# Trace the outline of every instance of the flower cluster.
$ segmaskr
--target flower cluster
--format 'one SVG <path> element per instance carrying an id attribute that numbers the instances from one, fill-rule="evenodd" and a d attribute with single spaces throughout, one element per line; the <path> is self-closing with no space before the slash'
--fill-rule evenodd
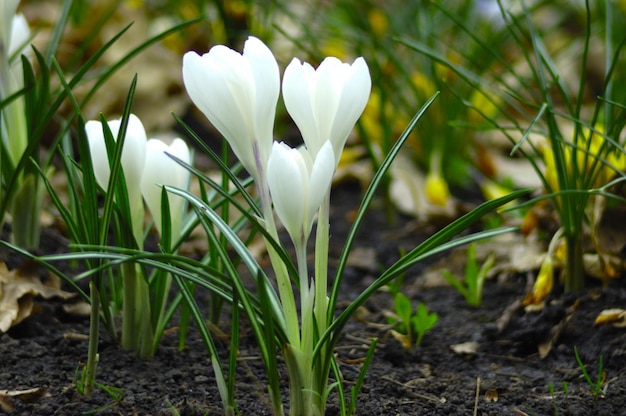
<path id="1" fill-rule="evenodd" d="M 190 172 L 167 155 L 167 153 L 188 164 L 191 160 L 190 152 L 186 143 L 180 138 L 174 139 L 170 145 L 158 139 L 148 139 L 143 125 L 138 117 L 130 114 L 121 159 L 132 217 L 133 233 L 138 244 L 142 243 L 143 229 L 143 199 L 151 213 L 158 231 L 162 231 L 160 186 L 165 185 L 186 189 L 189 181 Z M 102 123 L 98 121 L 88 121 L 85 126 L 96 179 L 99 185 L 106 190 L 109 185 L 110 167 L 108 158 L 101 157 L 107 153 Z M 174 237 L 180 233 L 183 214 L 184 199 L 173 195 L 169 200 L 171 227 Z M 122 119 L 107 122 L 113 137 L 117 139 Z"/>
<path id="2" fill-rule="evenodd" d="M 331 351 L 326 349 L 314 356 L 315 346 L 330 324 L 327 279 L 329 227 L 328 222 L 331 181 L 347 139 L 369 98 L 371 83 L 368 67 L 363 58 L 358 58 L 350 65 L 332 57 L 324 59 L 317 69 L 294 58 L 283 73 L 282 92 L 286 108 L 300 130 L 304 143 L 296 149 L 273 139 L 274 118 L 280 91 L 280 79 L 277 61 L 267 46 L 257 38 L 251 37 L 246 41 L 242 55 L 220 44 L 201 56 L 194 52 L 185 53 L 183 60 L 183 80 L 190 98 L 225 138 L 243 166 L 253 178 L 259 195 L 264 226 L 272 238 L 279 242 L 273 216 L 277 215 L 287 231 L 295 247 L 300 297 L 299 317 L 289 276 L 284 263 L 268 243 L 267 248 L 275 272 L 282 310 L 278 319 L 286 336 L 286 344 L 283 349 L 290 380 L 290 415 L 324 414 Z M 316 215 L 318 219 L 316 234 L 314 278 L 309 277 L 307 261 L 307 244 Z M 280 398 L 274 400 L 275 414 L 282 414 Z"/>
<path id="3" fill-rule="evenodd" d="M 317 69 L 294 58 L 284 71 L 282 92 L 286 108 L 301 132 L 305 146 L 295 150 L 284 143 L 274 143 L 273 138 L 273 125 L 280 88 L 279 67 L 270 49 L 256 37 L 249 37 L 241 54 L 220 44 L 201 56 L 194 52 L 185 53 L 183 60 L 183 80 L 190 98 L 225 138 L 242 164 L 255 180 L 264 204 L 263 197 L 268 187 L 277 214 L 296 244 L 309 237 L 313 218 L 330 186 L 332 176 L 350 132 L 364 109 L 371 91 L 371 81 L 367 65 L 363 58 L 358 58 L 350 65 L 332 57 L 326 58 Z"/>

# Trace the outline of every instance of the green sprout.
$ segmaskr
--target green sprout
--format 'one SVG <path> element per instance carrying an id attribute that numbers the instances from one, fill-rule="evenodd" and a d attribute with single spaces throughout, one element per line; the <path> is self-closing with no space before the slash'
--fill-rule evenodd
<path id="1" fill-rule="evenodd" d="M 450 285 L 454 287 L 458 292 L 462 294 L 469 305 L 474 306 L 480 306 L 482 302 L 484 284 L 486 279 L 487 275 L 493 266 L 495 261 L 495 255 L 491 252 L 480 267 L 476 258 L 476 249 L 475 244 L 469 244 L 467 251 L 467 261 L 465 269 L 465 277 L 463 281 L 458 279 L 448 271 L 443 270 L 443 275 Z"/>
<path id="2" fill-rule="evenodd" d="M 402 293 L 397 293 L 394 298 L 394 307 L 397 318 L 390 318 L 391 323 L 396 323 L 394 335 L 402 344 L 407 349 L 411 349 L 415 338 L 415 345 L 420 346 L 422 342 L 424 335 L 432 329 L 436 324 L 439 318 L 437 313 L 433 312 L 429 312 L 428 307 L 422 302 L 418 303 L 415 312 L 409 298 Z"/>
<path id="3" fill-rule="evenodd" d="M 592 395 L 595 399 L 599 397 L 605 380 L 605 374 L 603 366 L 603 359 L 601 355 L 599 359 L 597 374 L 595 382 L 589 374 L 579 354 L 577 347 L 574 347 L 574 353 L 577 364 L 580 369 L 585 380 L 591 389 Z"/>

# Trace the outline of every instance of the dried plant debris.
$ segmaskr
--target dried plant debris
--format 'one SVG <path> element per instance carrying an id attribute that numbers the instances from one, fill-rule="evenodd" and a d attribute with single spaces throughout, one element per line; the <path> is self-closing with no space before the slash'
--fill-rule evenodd
<path id="1" fill-rule="evenodd" d="M 23 390 L 0 390 L 0 409 L 4 412 L 11 412 L 15 409 L 13 404 L 15 398 L 27 403 L 34 403 L 45 397 L 49 397 L 50 395 L 45 387 L 39 387 Z"/>
<path id="2" fill-rule="evenodd" d="M 626 309 L 614 308 L 606 309 L 600 312 L 600 313 L 596 318 L 594 322 L 594 326 L 609 324 L 611 324 L 615 327 L 620 328 L 626 328 Z"/>
<path id="3" fill-rule="evenodd" d="M 33 312 L 36 297 L 41 297 L 47 299 L 55 297 L 67 300 L 75 296 L 75 294 L 64 291 L 60 289 L 60 280 L 57 276 L 52 276 L 44 283 L 37 273 L 33 270 L 27 267 L 9 271 L 5 263 L 0 263 L 0 331 L 5 332 L 30 316 Z"/>

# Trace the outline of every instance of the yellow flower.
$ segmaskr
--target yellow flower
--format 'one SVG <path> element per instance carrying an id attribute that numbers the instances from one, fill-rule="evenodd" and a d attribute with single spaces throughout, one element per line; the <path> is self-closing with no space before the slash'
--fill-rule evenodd
<path id="1" fill-rule="evenodd" d="M 498 106 L 501 99 L 495 96 L 491 96 L 491 99 L 481 91 L 474 89 L 470 98 L 470 102 L 475 109 L 470 109 L 469 114 L 470 123 L 478 123 L 484 120 L 483 115 L 489 117 L 493 117 L 497 115 L 498 111 Z"/>
<path id="2" fill-rule="evenodd" d="M 428 98 L 432 96 L 436 92 L 436 88 L 431 79 L 423 74 L 423 73 L 418 71 L 412 74 L 410 78 L 412 83 L 416 88 L 420 92 L 424 98 Z"/>
<path id="3" fill-rule="evenodd" d="M 388 25 L 388 20 L 386 15 L 381 9 L 375 8 L 368 13 L 368 19 L 374 35 L 379 37 L 383 36 L 387 33 Z"/>
<path id="4" fill-rule="evenodd" d="M 597 127 L 591 136 L 588 128 L 584 128 L 580 134 L 581 138 L 576 145 L 572 144 L 562 144 L 562 150 L 568 175 L 576 175 L 575 184 L 587 183 L 587 177 L 595 176 L 594 182 L 586 185 L 590 188 L 597 188 L 606 184 L 615 177 L 616 173 L 626 168 L 626 158 L 622 151 L 612 151 L 612 146 L 607 144 L 601 128 Z M 560 190 L 554 154 L 551 147 L 545 146 L 541 150 L 545 166 L 544 176 L 550 188 L 548 192 L 555 192 Z M 571 160 L 576 160 L 575 166 Z"/>
<path id="5" fill-rule="evenodd" d="M 450 194 L 447 182 L 444 179 L 438 172 L 431 170 L 426 176 L 425 182 L 426 192 L 426 196 L 430 202 L 436 205 L 441 206 L 446 206 L 450 198 Z"/>

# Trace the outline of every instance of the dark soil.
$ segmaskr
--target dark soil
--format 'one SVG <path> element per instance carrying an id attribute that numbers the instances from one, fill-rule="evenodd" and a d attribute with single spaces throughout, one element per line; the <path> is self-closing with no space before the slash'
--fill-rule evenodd
<path id="1" fill-rule="evenodd" d="M 433 331 L 426 334 L 422 345 L 406 351 L 389 333 L 384 312 L 390 309 L 391 296 L 385 292 L 375 295 L 346 329 L 336 351 L 347 386 L 351 385 L 357 375 L 371 339 L 377 336 L 380 340 L 358 400 L 357 415 L 625 415 L 626 401 L 626 330 L 607 325 L 593 327 L 594 319 L 602 309 L 626 306 L 626 286 L 624 278 L 614 280 L 609 288 L 590 287 L 578 296 L 555 294 L 541 312 L 527 314 L 520 307 L 509 314 L 510 306 L 523 298 L 527 286 L 526 277 L 518 276 L 490 280 L 485 287 L 483 305 L 477 308 L 469 307 L 460 294 L 450 287 L 426 287 L 420 269 L 406 275 L 404 291 L 415 302 L 425 302 L 430 310 L 439 313 L 439 321 Z M 118 403 L 101 388 L 90 398 L 77 393 L 73 384 L 76 370 L 86 361 L 87 346 L 86 337 L 76 337 L 88 334 L 88 320 L 63 314 L 60 302 L 40 300 L 38 313 L 0 337 L 0 390 L 20 390 L 44 387 L 49 394 L 30 403 L 14 399 L 15 415 L 77 415 L 91 411 L 106 415 L 220 415 L 222 411 L 208 354 L 193 330 L 183 351 L 177 349 L 178 335 L 175 330 L 167 332 L 155 357 L 148 360 L 140 360 L 102 336 L 97 382 L 121 389 L 123 397 Z M 237 383 L 237 404 L 242 415 L 270 415 L 262 364 L 250 332 L 243 323 Z M 400 247 L 411 248 L 433 230 L 427 227 L 417 227 L 406 233 L 408 219 L 399 220 L 395 228 L 374 214 L 365 225 L 356 247 L 375 249 L 377 264 L 390 264 Z M 332 195 L 338 210 L 333 216 L 334 245 L 342 241 L 351 209 L 355 209 L 358 194 L 341 188 Z M 348 302 L 373 279 L 373 273 L 352 266 L 347 272 L 341 306 Z M 595 398 L 574 356 L 575 346 L 595 383 L 601 359 L 603 364 L 602 389 Z M 43 246 L 55 251 L 65 243 L 55 230 L 45 230 Z M 460 354 L 453 351 L 451 346 L 471 341 L 478 343 L 476 353 Z M 547 358 L 539 358 L 538 346 L 553 338 L 554 342 Z M 338 415 L 337 398 L 331 395 L 327 415 Z M 3 259 L 16 268 L 20 260 L 10 253 L 2 252 Z M 228 342 L 217 338 L 218 347 L 227 354 Z M 225 332 L 230 329 L 225 318 L 220 325 Z M 511 318 L 503 324 L 503 316 Z"/>

